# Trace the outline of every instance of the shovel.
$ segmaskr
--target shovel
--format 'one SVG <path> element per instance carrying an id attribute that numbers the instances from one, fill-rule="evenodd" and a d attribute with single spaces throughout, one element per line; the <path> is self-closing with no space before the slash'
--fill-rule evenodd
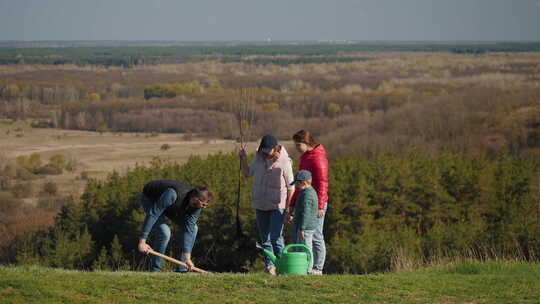
<path id="1" fill-rule="evenodd" d="M 168 256 L 160 253 L 153 250 L 148 251 L 149 254 L 162 258 L 177 265 L 182 266 L 188 268 L 187 264 L 178 260 Z M 196 267 L 192 267 L 191 270 L 191 271 L 199 273 L 211 273 L 209 272 L 204 270 Z"/>

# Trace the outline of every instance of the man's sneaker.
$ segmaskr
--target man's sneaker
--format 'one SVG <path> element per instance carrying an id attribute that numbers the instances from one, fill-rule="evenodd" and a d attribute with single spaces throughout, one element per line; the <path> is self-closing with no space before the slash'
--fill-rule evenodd
<path id="1" fill-rule="evenodd" d="M 323 274 L 321 270 L 318 270 L 314 269 L 309 273 L 312 275 L 321 275 Z"/>
<path id="2" fill-rule="evenodd" d="M 274 275 L 275 277 L 276 273 L 276 267 L 271 266 L 267 266 L 269 267 L 266 267 L 265 272 L 271 275 Z"/>

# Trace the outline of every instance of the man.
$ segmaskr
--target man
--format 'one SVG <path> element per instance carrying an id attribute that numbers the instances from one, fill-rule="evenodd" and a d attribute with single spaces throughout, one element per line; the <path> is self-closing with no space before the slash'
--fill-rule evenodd
<path id="1" fill-rule="evenodd" d="M 194 266 L 191 258 L 191 254 L 198 230 L 197 221 L 202 209 L 206 208 L 212 199 L 212 193 L 205 187 L 194 187 L 176 180 L 157 180 L 149 182 L 145 185 L 142 192 L 141 201 L 146 214 L 142 227 L 142 231 L 138 246 L 139 251 L 146 254 L 152 249 L 146 242 L 149 234 L 153 227 L 157 227 L 157 234 L 154 246 L 157 252 L 164 254 L 171 236 L 171 231 L 165 220 L 165 216 L 180 227 L 181 235 L 181 247 L 182 251 L 179 259 L 186 264 L 188 268 L 178 266 L 175 271 L 182 272 L 190 271 Z M 161 270 L 160 265 L 162 259 L 157 257 L 153 257 L 151 272 L 158 272 Z"/>
<path id="2" fill-rule="evenodd" d="M 294 178 L 292 170 L 292 162 L 284 146 L 279 145 L 277 139 L 271 135 L 264 135 L 254 158 L 248 166 L 246 151 L 242 149 L 239 153 L 241 164 L 241 169 L 246 177 L 253 177 L 252 196 L 252 206 L 256 212 L 256 219 L 260 242 L 262 247 L 274 253 L 277 257 L 281 257 L 281 251 L 284 246 L 283 231 L 285 212 L 288 208 L 295 187 L 290 185 Z M 265 272 L 276 276 L 276 268 L 271 259 L 265 256 Z"/>

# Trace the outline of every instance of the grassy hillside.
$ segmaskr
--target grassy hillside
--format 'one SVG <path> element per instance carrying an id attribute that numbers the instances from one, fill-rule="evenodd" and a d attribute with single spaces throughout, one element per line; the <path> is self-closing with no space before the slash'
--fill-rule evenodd
<path id="1" fill-rule="evenodd" d="M 474 262 L 407 272 L 364 275 L 289 276 L 272 277 L 261 274 L 216 274 L 206 275 L 166 273 L 157 274 L 130 272 L 85 272 L 33 267 L 0 267 L 0 303 L 193 303 L 197 302 L 210 303 L 381 303 L 538 303 L 540 296 L 540 264 L 529 264 L 497 262 L 478 263 Z"/>

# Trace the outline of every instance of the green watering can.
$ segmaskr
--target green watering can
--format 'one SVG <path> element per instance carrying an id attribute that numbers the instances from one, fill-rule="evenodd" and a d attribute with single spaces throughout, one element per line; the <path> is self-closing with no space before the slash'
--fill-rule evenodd
<path id="1" fill-rule="evenodd" d="M 270 258 L 275 265 L 279 274 L 293 274 L 306 275 L 309 271 L 308 267 L 310 266 L 312 258 L 312 254 L 310 248 L 303 244 L 290 244 L 283 248 L 281 254 L 281 258 L 277 258 L 274 253 L 268 250 L 261 248 L 266 256 Z M 289 249 L 294 247 L 300 247 L 306 250 L 304 252 L 288 252 Z"/>

